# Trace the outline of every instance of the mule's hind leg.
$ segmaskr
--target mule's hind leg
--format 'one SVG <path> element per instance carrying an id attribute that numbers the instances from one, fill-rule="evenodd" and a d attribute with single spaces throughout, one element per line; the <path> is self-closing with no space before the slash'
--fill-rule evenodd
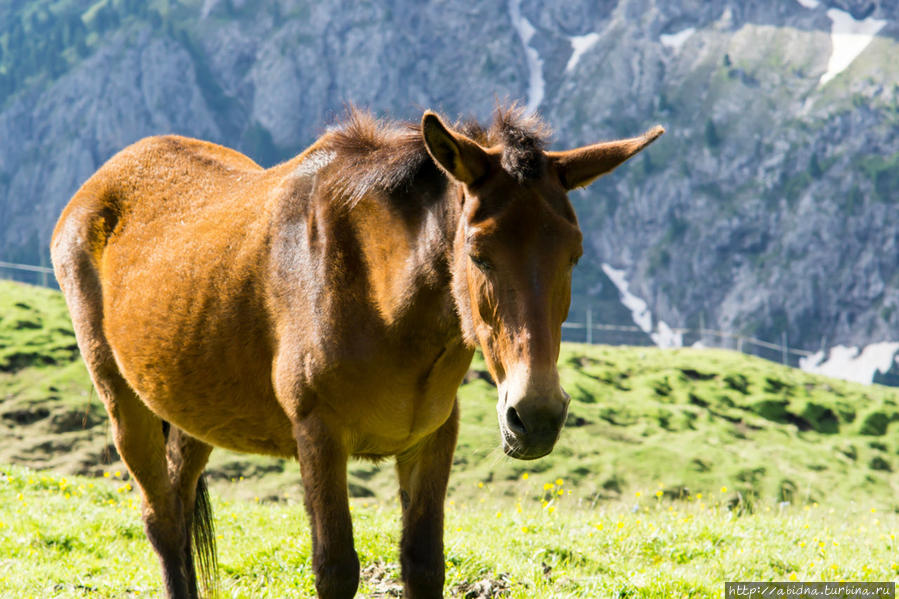
<path id="1" fill-rule="evenodd" d="M 197 566 L 204 587 L 209 594 L 214 589 L 216 564 L 215 543 L 211 506 L 202 473 L 212 450 L 211 446 L 166 423 L 164 429 L 167 439 L 167 457 L 170 480 L 179 498 L 186 544 L 184 548 L 186 573 L 189 588 L 197 589 Z"/>
<path id="2" fill-rule="evenodd" d="M 170 599 L 195 599 L 197 592 L 189 558 L 189 541 L 183 504 L 184 499 L 193 501 L 190 492 L 181 489 L 192 480 L 196 485 L 196 463 L 204 463 L 209 450 L 201 448 L 186 452 L 190 459 L 182 460 L 191 467 L 177 466 L 170 469 L 177 474 L 171 478 L 162 420 L 149 410 L 121 375 L 103 330 L 103 299 L 102 288 L 89 242 L 106 213 L 85 200 L 82 206 L 61 219 L 50 246 L 56 277 L 64 294 L 71 315 L 78 344 L 95 386 L 108 412 L 115 446 L 141 491 L 143 502 L 142 515 L 147 535 L 160 559 L 166 592 Z"/>
<path id="3" fill-rule="evenodd" d="M 443 536 L 444 514 L 444 503 L 458 429 L 458 404 L 456 403 L 448 420 L 436 431 L 408 452 L 397 457 L 397 468 L 403 512 L 403 530 L 400 550 L 403 582 L 405 590 L 404 597 L 411 599 L 443 598 L 445 571 Z"/>
<path id="4" fill-rule="evenodd" d="M 171 599 L 197 599 L 197 590 L 188 573 L 187 550 L 189 546 L 184 512 L 177 490 L 171 481 L 166 455 L 166 444 L 162 420 L 150 411 L 119 376 L 102 377 L 94 374 L 95 384 L 108 409 L 115 446 L 142 493 L 142 516 L 147 536 L 159 557 L 167 596 Z"/>
<path id="5" fill-rule="evenodd" d="M 146 407 L 117 372 L 112 372 L 107 368 L 101 369 L 91 368 L 92 378 L 109 415 L 114 444 L 142 494 L 142 516 L 147 536 L 159 556 L 167 595 L 173 599 L 193 599 L 197 593 L 190 589 L 185 575 L 183 527 L 183 518 L 177 494 L 170 481 L 167 463 L 162 421 Z"/>
<path id="6" fill-rule="evenodd" d="M 109 414 L 115 446 L 142 493 L 142 516 L 147 536 L 159 557 L 167 596 L 171 599 L 194 599 L 198 597 L 197 581 L 191 549 L 191 532 L 200 530 L 198 549 L 204 582 L 210 588 L 214 566 L 214 539 L 211 534 L 211 518 L 204 486 L 200 486 L 202 494 L 197 493 L 199 479 L 212 448 L 164 422 L 147 408 L 113 366 L 91 369 L 92 377 Z M 199 513 L 195 513 L 195 506 L 200 503 Z"/>
<path id="7" fill-rule="evenodd" d="M 195 599 L 199 596 L 191 546 L 191 532 L 197 530 L 194 524 L 199 523 L 202 530 L 210 533 L 198 535 L 198 550 L 205 586 L 211 587 L 214 564 L 214 539 L 211 535 L 211 514 L 203 486 L 199 513 L 195 514 L 199 479 L 212 448 L 164 422 L 148 409 L 117 372 L 111 373 L 92 373 L 109 412 L 115 446 L 143 494 L 142 515 L 147 536 L 159 557 L 167 595 L 171 599 Z"/>

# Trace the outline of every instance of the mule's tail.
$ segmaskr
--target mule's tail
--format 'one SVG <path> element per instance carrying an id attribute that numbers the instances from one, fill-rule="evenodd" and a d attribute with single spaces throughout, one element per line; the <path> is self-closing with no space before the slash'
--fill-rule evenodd
<path id="1" fill-rule="evenodd" d="M 217 590 L 217 563 L 215 535 L 212 506 L 204 476 L 200 476 L 197 485 L 191 534 L 193 555 L 198 578 L 205 597 L 215 597 Z"/>

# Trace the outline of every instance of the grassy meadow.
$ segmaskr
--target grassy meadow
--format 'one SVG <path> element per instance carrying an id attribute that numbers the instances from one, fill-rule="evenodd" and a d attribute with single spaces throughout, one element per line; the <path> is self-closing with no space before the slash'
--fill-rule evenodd
<path id="1" fill-rule="evenodd" d="M 726 506 L 727 489 L 720 488 L 675 501 L 652 487 L 617 501 L 596 502 L 567 487 L 566 481 L 539 475 L 521 476 L 514 497 L 500 496 L 486 483 L 470 498 L 448 501 L 446 536 L 447 597 L 722 597 L 724 580 L 895 580 L 899 571 L 896 553 L 899 516 L 859 502 L 833 507 L 827 504 L 787 505 L 762 501 L 753 514 L 740 514 Z M 109 478 L 66 477 L 17 467 L 5 467 L 0 490 L 0 597 L 157 597 L 161 592 L 157 562 L 140 526 L 136 493 L 113 473 Z M 214 497 L 222 597 L 268 598 L 305 597 L 314 595 L 306 517 L 296 501 L 272 503 Z M 397 556 L 399 506 L 396 501 L 353 499 L 356 546 L 364 569 L 359 593 L 364 597 L 399 596 Z"/>
<path id="2" fill-rule="evenodd" d="M 523 462 L 505 458 L 500 448 L 495 411 L 496 392 L 478 357 L 460 391 L 462 425 L 449 494 L 446 531 L 447 595 L 462 597 L 721 597 L 724 580 L 896 580 L 899 576 L 895 538 L 899 531 L 899 448 L 896 389 L 853 384 L 812 375 L 730 351 L 568 345 L 563 346 L 559 364 L 563 384 L 572 397 L 569 421 L 555 452 L 539 461 Z M 0 597 L 156 597 L 161 591 L 158 567 L 139 520 L 137 496 L 111 445 L 104 412 L 79 359 L 61 295 L 49 290 L 0 281 L 0 571 Z M 309 542 L 296 463 L 216 450 L 208 468 L 216 516 L 222 597 L 306 597 L 312 593 Z M 397 550 L 399 509 L 391 463 L 350 462 L 350 482 L 357 546 L 363 566 L 362 597 L 389 597 L 398 594 Z"/>

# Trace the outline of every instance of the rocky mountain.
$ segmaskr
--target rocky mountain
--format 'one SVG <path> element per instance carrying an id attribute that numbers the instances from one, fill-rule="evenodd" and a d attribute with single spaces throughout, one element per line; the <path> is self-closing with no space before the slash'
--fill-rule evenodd
<path id="1" fill-rule="evenodd" d="M 351 102 L 397 118 L 418 119 L 424 107 L 487 120 L 498 99 L 515 99 L 540 112 L 555 130 L 554 148 L 637 134 L 659 122 L 669 130 L 649 151 L 587 190 L 573 195 L 589 247 L 576 278 L 573 318 L 591 308 L 594 322 L 630 322 L 632 313 L 619 303 L 621 283 L 647 304 L 649 326 L 706 327 L 775 340 L 786 334 L 791 345 L 812 350 L 839 344 L 859 346 L 899 338 L 899 34 L 898 0 L 564 0 L 548 3 L 532 0 L 335 1 L 157 0 L 11 0 L 0 7 L 0 261 L 47 263 L 47 244 L 57 215 L 81 182 L 118 149 L 146 135 L 171 132 L 200 137 L 235 147 L 267 165 L 302 151 Z"/>

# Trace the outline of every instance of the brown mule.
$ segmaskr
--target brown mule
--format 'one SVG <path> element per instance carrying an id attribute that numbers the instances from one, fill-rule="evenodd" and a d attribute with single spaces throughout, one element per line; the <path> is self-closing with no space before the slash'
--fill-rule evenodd
<path id="1" fill-rule="evenodd" d="M 556 374 L 561 326 L 569 307 L 571 270 L 581 253 L 581 235 L 566 190 L 587 185 L 645 147 L 663 132 L 659 126 L 640 137 L 561 152 L 545 152 L 539 120 L 502 108 L 489 132 L 472 125 L 448 128 L 435 113 L 425 112 L 421 125 L 385 123 L 357 111 L 294 159 L 265 171 L 244 155 L 210 143 L 173 136 L 146 138 L 115 155 L 84 184 L 62 213 L 52 240 L 53 265 L 69 306 L 81 351 L 109 414 L 116 447 L 142 492 L 145 530 L 160 559 L 169 598 L 198 596 L 193 551 L 207 568 L 203 579 L 214 573 L 211 521 L 200 476 L 213 446 L 299 459 L 312 533 L 316 589 L 323 598 L 353 597 L 358 585 L 359 561 L 354 550 L 347 491 L 347 459 L 395 455 L 403 509 L 402 574 L 407 598 L 443 596 L 443 503 L 459 424 L 456 392 L 478 345 L 499 388 L 498 415 L 504 450 L 513 457 L 532 460 L 552 451 L 566 416 L 568 401 Z"/>

